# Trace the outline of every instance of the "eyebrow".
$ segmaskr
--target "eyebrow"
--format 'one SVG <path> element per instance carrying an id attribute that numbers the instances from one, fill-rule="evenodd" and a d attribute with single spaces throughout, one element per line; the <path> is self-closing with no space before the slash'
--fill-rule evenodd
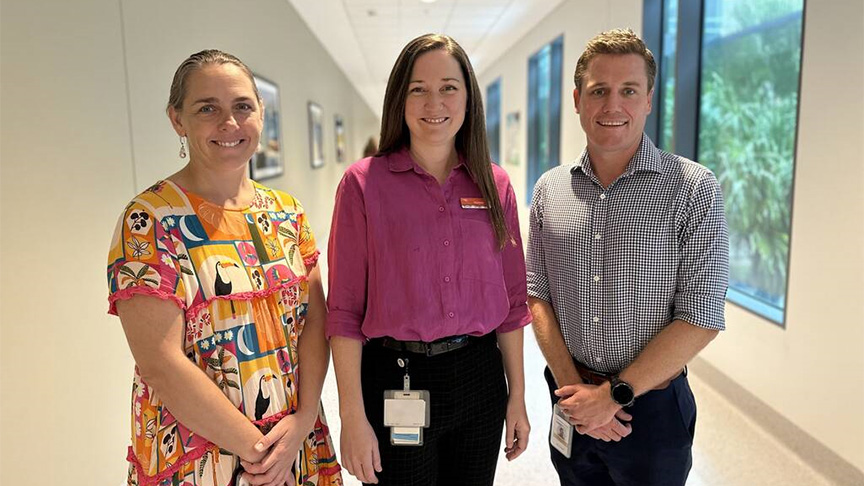
<path id="1" fill-rule="evenodd" d="M 454 78 L 443 78 L 440 80 L 444 81 L 461 83 L 460 79 Z M 411 80 L 410 82 L 409 80 L 409 84 L 414 83 L 423 83 L 426 81 L 420 80 Z"/>
<path id="2" fill-rule="evenodd" d="M 627 81 L 623 83 L 622 82 L 623 86 L 635 86 L 640 87 L 642 86 L 640 82 L 636 81 Z M 604 87 L 608 86 L 608 83 L 604 82 L 597 82 L 593 84 L 588 84 L 592 87 Z"/>
<path id="3" fill-rule="evenodd" d="M 193 105 L 201 103 L 209 104 L 210 103 L 218 103 L 220 98 L 214 97 L 209 97 L 207 98 L 202 98 L 195 101 L 191 103 Z M 233 102 L 247 102 L 251 101 L 251 98 L 243 96 L 243 97 L 234 98 Z"/>

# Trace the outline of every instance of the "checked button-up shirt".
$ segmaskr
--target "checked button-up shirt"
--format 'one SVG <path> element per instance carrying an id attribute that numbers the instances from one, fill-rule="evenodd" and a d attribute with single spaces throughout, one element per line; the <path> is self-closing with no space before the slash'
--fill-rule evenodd
<path id="1" fill-rule="evenodd" d="M 571 356 L 597 371 L 616 373 L 627 367 L 653 337 L 674 320 L 679 319 L 703 328 L 721 330 L 725 329 L 724 304 L 728 281 L 728 231 L 719 184 L 713 173 L 703 166 L 679 156 L 658 150 L 644 134 L 641 145 L 624 174 L 605 189 L 594 174 L 586 150 L 575 164 L 554 168 L 543 175 L 535 186 L 530 213 L 530 229 L 527 256 L 528 295 L 551 303 Z"/>

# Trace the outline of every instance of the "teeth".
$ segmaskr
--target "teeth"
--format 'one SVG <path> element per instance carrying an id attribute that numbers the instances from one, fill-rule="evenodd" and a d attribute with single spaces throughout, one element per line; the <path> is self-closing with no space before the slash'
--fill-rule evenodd
<path id="1" fill-rule="evenodd" d="M 622 126 L 626 124 L 626 122 L 624 121 L 609 121 L 605 122 L 598 122 L 600 125 L 605 126 Z"/>
<path id="2" fill-rule="evenodd" d="M 222 142 L 216 141 L 216 143 L 222 147 L 224 147 L 228 148 L 237 146 L 241 141 L 239 139 L 238 141 L 230 142 Z"/>
<path id="3" fill-rule="evenodd" d="M 423 120 L 429 123 L 435 124 L 442 123 L 448 118 L 424 118 Z"/>

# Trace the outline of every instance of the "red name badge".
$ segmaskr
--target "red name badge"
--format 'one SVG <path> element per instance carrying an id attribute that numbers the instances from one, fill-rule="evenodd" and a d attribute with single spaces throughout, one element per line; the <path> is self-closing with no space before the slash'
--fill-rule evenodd
<path id="1" fill-rule="evenodd" d="M 485 199 L 481 198 L 460 198 L 460 204 L 463 209 L 488 209 Z"/>

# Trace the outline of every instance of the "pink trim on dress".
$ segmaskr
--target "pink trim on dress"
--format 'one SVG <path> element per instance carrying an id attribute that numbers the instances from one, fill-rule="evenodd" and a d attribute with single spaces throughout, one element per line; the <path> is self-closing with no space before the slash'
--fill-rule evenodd
<path id="1" fill-rule="evenodd" d="M 304 263 L 307 267 L 310 266 L 314 266 L 317 262 L 319 258 L 320 254 L 320 251 L 316 249 L 314 253 L 308 257 L 307 257 L 303 259 Z"/>
<path id="2" fill-rule="evenodd" d="M 116 301 L 121 300 L 125 300 L 140 294 L 153 296 L 165 300 L 170 300 L 176 303 L 181 310 L 185 310 L 186 306 L 185 302 L 177 296 L 161 290 L 145 286 L 132 286 L 113 293 L 108 297 L 109 307 L 108 313 L 112 315 L 117 315 L 116 306 Z"/>
<path id="3" fill-rule="evenodd" d="M 202 308 L 206 307 L 213 301 L 220 300 L 243 301 L 250 301 L 256 298 L 265 298 L 283 289 L 292 287 L 308 278 L 305 276 L 299 276 L 289 281 L 283 282 L 276 286 L 263 290 L 247 292 L 235 293 L 228 295 L 224 295 L 214 296 L 194 306 L 186 311 L 186 319 L 194 319 Z"/>

